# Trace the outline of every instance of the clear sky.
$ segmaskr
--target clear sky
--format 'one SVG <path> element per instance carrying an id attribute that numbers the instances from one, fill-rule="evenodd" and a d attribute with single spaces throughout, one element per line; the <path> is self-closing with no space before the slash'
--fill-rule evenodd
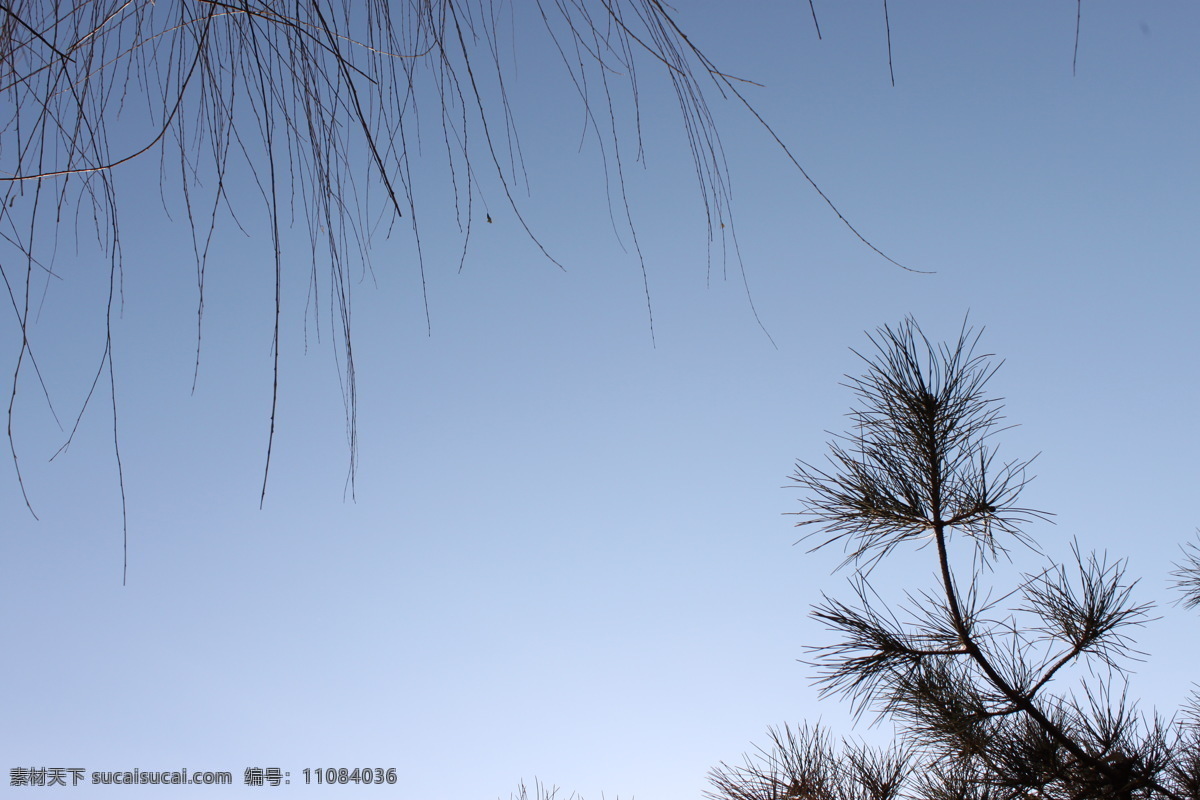
<path id="1" fill-rule="evenodd" d="M 355 501 L 343 499 L 348 455 L 328 317 L 305 329 L 306 234 L 288 233 L 285 266 L 300 276 L 285 293 L 280 409 L 266 505 L 258 504 L 270 409 L 272 264 L 265 230 L 225 228 L 209 264 L 203 359 L 193 395 L 195 267 L 183 218 L 162 212 L 156 158 L 123 171 L 124 305 L 113 334 L 129 532 L 129 584 L 123 588 L 121 515 L 109 412 L 96 400 L 69 451 L 47 464 L 64 439 L 28 379 L 18 395 L 17 440 L 37 522 L 25 508 L 11 468 L 0 482 L 0 611 L 3 770 L 28 766 L 234 772 L 233 790 L 80 787 L 55 791 L 76 797 L 310 795 L 456 800 L 503 797 L 533 777 L 589 798 L 698 798 L 708 770 L 764 742 L 767 726 L 823 719 L 838 733 L 881 736 L 812 688 L 805 648 L 832 640 L 806 613 L 823 592 L 846 594 L 838 552 L 807 554 L 793 526 L 797 492 L 784 488 L 795 460 L 818 461 L 853 400 L 841 377 L 858 371 L 866 331 L 913 314 L 933 339 L 955 337 L 965 315 L 986 330 L 980 347 L 1006 360 L 992 386 L 1018 427 L 1001 435 L 1001 455 L 1038 456 L 1025 503 L 1058 516 L 1027 529 L 1055 559 L 1068 557 L 1071 538 L 1129 561 L 1143 598 L 1167 600 L 1171 562 L 1200 523 L 1197 511 L 1200 163 L 1200 6 L 1190 2 L 1084 3 L 1076 75 L 1072 75 L 1076 4 L 1056 2 L 890 4 L 895 87 L 891 86 L 880 4 L 818 2 L 819 42 L 805 3 L 680 3 L 683 28 L 726 72 L 764 84 L 745 93 L 857 229 L 896 259 L 936 275 L 902 272 L 861 245 L 739 107 L 714 100 L 729 161 L 737 235 L 758 327 L 736 261 L 707 270 L 703 216 L 669 85 L 646 64 L 641 77 L 647 167 L 626 162 L 629 198 L 646 264 L 655 332 L 651 341 L 641 267 L 613 236 L 599 163 L 545 36 L 523 30 L 512 101 L 529 173 L 526 219 L 566 271 L 544 259 L 484 177 L 492 225 L 478 223 L 461 273 L 456 228 L 438 197 L 422 213 L 431 328 L 427 331 L 412 241 L 401 231 L 375 242 L 372 271 L 353 287 L 360 457 Z M 69 427 L 101 355 L 103 267 L 84 246 L 58 255 L 64 280 L 50 287 L 36 328 L 48 390 Z M 1197 616 L 1166 604 L 1143 634 L 1131 694 L 1170 714 L 1195 680 Z M 399 787 L 303 787 L 304 767 L 396 767 Z M 900 554 L 877 574 L 885 589 L 931 586 L 934 566 L 925 551 Z M 289 788 L 241 788 L 242 771 L 258 765 L 290 771 Z M 0 328 L 0 348 L 14 359 L 20 335 L 10 315 Z M 1017 550 L 1018 567 L 1037 569 L 1037 558 Z"/>

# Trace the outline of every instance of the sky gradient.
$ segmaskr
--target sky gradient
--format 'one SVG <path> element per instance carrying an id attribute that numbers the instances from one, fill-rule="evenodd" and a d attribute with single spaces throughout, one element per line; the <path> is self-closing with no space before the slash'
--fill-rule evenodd
<path id="1" fill-rule="evenodd" d="M 729 164 L 741 261 L 707 261 L 704 218 L 669 85 L 647 66 L 641 79 L 646 167 L 626 159 L 627 189 L 647 272 L 654 340 L 639 261 L 614 235 L 594 146 L 580 145 L 581 113 L 544 37 L 521 35 L 513 103 L 529 174 L 525 218 L 564 270 L 545 260 L 486 181 L 492 225 L 478 225 L 461 272 L 457 226 L 435 196 L 423 216 L 429 329 L 410 237 L 379 237 L 353 300 L 360 458 L 353 501 L 346 497 L 347 450 L 342 401 L 325 319 L 306 328 L 303 280 L 285 293 L 279 416 L 265 505 L 258 507 L 270 411 L 272 267 L 266 234 L 226 227 L 211 256 L 199 380 L 193 394 L 195 267 L 184 221 L 161 210 L 155 158 L 123 172 L 124 303 L 113 341 L 129 529 L 129 584 L 123 587 L 121 514 L 109 410 L 91 406 L 69 451 L 47 463 L 64 439 L 27 381 L 22 387 L 18 443 L 36 522 L 26 509 L 12 471 L 0 482 L 3 667 L 2 765 L 233 771 L 235 788 L 166 790 L 204 797 L 329 794 L 438 800 L 503 797 L 534 777 L 589 798 L 698 798 L 709 769 L 763 743 L 768 725 L 823 720 L 838 734 L 886 737 L 813 688 L 805 650 L 832 637 L 806 614 L 823 593 L 848 594 L 838 552 L 807 553 L 788 513 L 800 508 L 786 481 L 796 459 L 818 463 L 853 402 L 842 375 L 859 373 L 865 333 L 913 314 L 934 341 L 955 338 L 964 319 L 986 328 L 980 347 L 1006 361 L 991 384 L 1015 428 L 1000 435 L 1001 457 L 1037 457 L 1024 503 L 1057 515 L 1027 529 L 1054 559 L 1069 558 L 1071 540 L 1129 561 L 1141 597 L 1165 602 L 1137 642 L 1150 656 L 1135 667 L 1130 694 L 1170 715 L 1195 681 L 1196 615 L 1168 605 L 1167 573 L 1197 526 L 1198 319 L 1200 8 L 1195 3 L 1085 3 L 1074 76 L 1075 3 L 891 4 L 892 87 L 881 11 L 875 5 L 818 3 L 819 42 L 805 3 L 682 4 L 681 25 L 726 72 L 762 83 L 744 93 L 839 209 L 878 247 L 926 276 L 889 265 L 853 237 L 759 126 L 733 103 L 714 102 Z M 100 292 L 108 276 L 83 249 L 58 254 L 66 280 L 49 291 L 36 326 L 52 398 L 73 420 L 103 348 Z M 398 787 L 303 787 L 303 768 L 396 767 Z M 928 551 L 903 552 L 876 573 L 885 591 L 932 586 L 934 563 Z M 241 772 L 254 765 L 291 771 L 289 788 L 244 789 Z M 164 791 L 90 786 L 60 792 L 100 799 Z M 284 256 L 307 273 L 306 233 L 289 231 Z M 3 352 L 16 353 L 20 333 L 10 317 L 0 330 Z M 1037 556 L 1015 550 L 1018 569 L 1038 569 Z"/>

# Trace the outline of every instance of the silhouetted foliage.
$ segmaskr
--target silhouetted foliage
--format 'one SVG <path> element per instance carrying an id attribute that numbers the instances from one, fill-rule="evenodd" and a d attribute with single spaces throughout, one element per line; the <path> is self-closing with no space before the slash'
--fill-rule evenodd
<path id="1" fill-rule="evenodd" d="M 1176 579 L 1176 586 L 1182 593 L 1181 602 L 1188 608 L 1200 607 L 1200 539 L 1196 542 L 1188 543 L 1181 548 L 1184 556 L 1182 563 L 1177 564 L 1177 569 L 1173 574 Z"/>
<path id="2" fill-rule="evenodd" d="M 347 490 L 353 492 L 357 453 L 356 376 L 351 331 L 353 284 L 365 275 L 373 238 L 407 225 L 416 244 L 414 268 L 425 293 L 426 270 L 421 221 L 435 216 L 454 219 L 461 235 L 460 269 L 479 221 L 491 222 L 502 205 L 552 264 L 562 266 L 529 225 L 518 199 L 527 176 L 510 95 L 518 29 L 524 37 L 540 34 L 578 96 L 586 136 L 597 146 L 614 229 L 629 237 L 642 276 L 651 339 L 654 335 L 647 272 L 626 194 L 625 165 L 643 157 L 639 68 L 664 74 L 678 102 L 684 137 L 691 155 L 711 246 L 737 257 L 724 151 L 708 99 L 715 92 L 751 115 L 854 235 L 875 250 L 831 203 L 740 92 L 747 82 L 723 72 L 683 33 L 672 9 L 658 0 L 596 0 L 502 4 L 479 0 L 249 2 L 82 0 L 71 5 L 37 0 L 6 0 L 0 14 L 0 270 L 21 337 L 12 366 L 7 432 L 17 481 L 25 493 L 13 422 L 17 391 L 34 379 L 58 421 L 39 363 L 51 346 L 33 322 L 51 285 L 70 276 L 57 271 L 56 254 L 69 240 L 103 256 L 109 290 L 100 298 L 105 328 L 74 425 L 60 423 L 68 446 L 97 390 L 106 385 L 123 503 L 113 332 L 122 297 L 121 219 L 129 204 L 119 167 L 147 157 L 158 158 L 163 208 L 176 207 L 190 227 L 197 286 L 195 380 L 199 378 L 212 245 L 221 226 L 263 231 L 273 250 L 274 297 L 265 312 L 273 316 L 270 418 L 261 493 L 265 496 L 277 419 L 284 285 L 307 287 L 308 315 L 328 306 L 328 326 L 343 392 L 349 459 Z M 430 209 L 418 176 L 440 159 L 453 206 Z M 286 228 L 307 228 L 310 252 L 285 259 Z"/>
<path id="3" fill-rule="evenodd" d="M 771 745 L 745 757 L 743 764 L 732 766 L 724 763 L 710 772 L 710 781 L 716 789 L 707 795 L 722 800 L 896 800 L 910 771 L 911 754 L 901 745 L 886 750 L 860 745 L 845 746 L 839 753 L 826 731 L 818 727 L 804 727 L 797 730 L 785 726 L 769 732 Z"/>
<path id="4" fill-rule="evenodd" d="M 1200 796 L 1200 720 L 1197 697 L 1170 721 L 1141 713 L 1127 695 L 1125 664 L 1132 651 L 1131 627 L 1146 623 L 1151 604 L 1135 601 L 1125 563 L 1073 548 L 1073 562 L 1026 574 L 1011 592 L 992 600 L 983 574 L 1013 543 L 1037 548 L 1022 526 L 1047 514 L 1018 505 L 1029 461 L 997 462 L 990 437 L 1001 430 L 1001 405 L 984 390 L 999 365 L 974 350 L 979 339 L 965 324 L 955 345 L 934 348 L 911 317 L 898 327 L 879 329 L 865 375 L 848 382 L 860 404 L 851 412 L 852 430 L 831 442 L 827 468 L 800 462 L 792 480 L 805 491 L 800 525 L 818 527 L 816 549 L 838 542 L 849 553 L 841 567 L 851 567 L 852 603 L 828 597 L 812 613 L 838 635 L 836 643 L 811 648 L 823 694 L 849 698 L 858 713 L 871 710 L 895 723 L 901 739 L 886 754 L 854 747 L 837 752 L 820 729 L 772 731 L 772 746 L 747 758 L 746 766 L 714 769 L 712 799 L 743 800 L 791 797 L 888 799 L 900 795 L 929 800 L 1015 800 L 1029 796 L 1057 800 L 1160 798 L 1195 800 Z M 907 604 L 890 606 L 871 584 L 871 573 L 899 548 L 928 548 L 940 580 L 934 589 L 909 589 Z M 1193 544 L 1175 575 L 1188 605 L 1197 605 L 1200 559 Z M 1092 678 L 1077 692 L 1054 690 L 1072 665 L 1084 665 Z M 972 549 L 971 569 L 961 575 L 951 549 L 964 544 Z"/>
<path id="5" fill-rule="evenodd" d="M 509 796 L 509 800 L 584 800 L 580 796 L 573 792 L 568 796 L 563 795 L 557 786 L 548 786 L 535 778 L 532 791 L 524 781 L 520 782 L 516 791 Z M 614 799 L 619 800 L 619 797 Z"/>

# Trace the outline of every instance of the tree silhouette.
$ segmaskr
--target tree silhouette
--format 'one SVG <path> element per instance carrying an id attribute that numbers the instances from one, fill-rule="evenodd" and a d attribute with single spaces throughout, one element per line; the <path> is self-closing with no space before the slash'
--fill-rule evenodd
<path id="1" fill-rule="evenodd" d="M 527 174 L 509 95 L 514 30 L 542 35 L 578 96 L 587 133 L 596 143 L 616 228 L 625 230 L 642 273 L 650 333 L 653 338 L 649 283 L 625 189 L 625 165 L 641 156 L 643 112 L 639 99 L 639 69 L 664 73 L 675 94 L 712 246 L 734 236 L 724 152 L 709 101 L 715 91 L 757 119 L 805 178 L 813 181 L 742 95 L 745 82 L 722 71 L 685 35 L 669 6 L 657 0 L 593 0 L 505 5 L 486 0 L 413 0 L 405 3 L 304 0 L 289 5 L 262 1 L 177 0 L 169 3 L 88 0 L 66 5 L 38 0 L 6 0 L 0 6 L 0 90 L 5 98 L 0 125 L 0 269 L 20 336 L 8 406 L 8 440 L 17 480 L 25 491 L 14 433 L 14 403 L 19 388 L 45 389 L 38 358 L 45 348 L 32 321 L 47 290 L 58 278 L 55 255 L 68 239 L 103 256 L 109 274 L 105 332 L 88 393 L 66 435 L 68 445 L 88 404 L 107 383 L 120 474 L 112 327 L 121 300 L 121 219 L 131 200 L 123 191 L 123 166 L 157 156 L 164 204 L 178 203 L 190 228 L 196 273 L 196 379 L 199 375 L 211 249 L 222 224 L 267 231 L 274 253 L 273 389 L 261 493 L 266 491 L 279 394 L 280 325 L 285 284 L 308 285 L 313 307 L 330 306 L 328 322 L 343 390 L 349 455 L 348 487 L 353 491 L 357 449 L 356 386 L 351 330 L 353 264 L 367 261 L 373 236 L 406 225 L 416 244 L 415 267 L 426 290 L 422 222 L 436 215 L 454 218 L 461 236 L 460 269 L 479 220 L 492 221 L 497 198 L 550 262 L 562 266 L 527 222 L 517 197 Z M 425 170 L 439 150 L 452 207 L 430 209 L 415 174 L 417 160 Z M 296 263 L 284 255 L 284 229 L 297 222 L 308 231 L 312 252 Z M 860 240 L 871 246 L 822 193 L 821 197 Z M 318 281 L 318 264 L 329 274 Z"/>
<path id="2" fill-rule="evenodd" d="M 910 317 L 895 329 L 884 327 L 871 339 L 876 349 L 864 375 L 849 382 L 860 403 L 851 413 L 852 431 L 832 441 L 826 468 L 800 462 L 792 480 L 805 491 L 800 526 L 818 526 L 816 549 L 837 543 L 846 549 L 854 601 L 826 598 L 812 613 L 839 636 L 835 643 L 812 648 L 823 694 L 849 698 L 858 714 L 868 709 L 894 721 L 901 735 L 893 751 L 851 748 L 839 755 L 819 729 L 773 731 L 772 745 L 734 768 L 723 764 L 713 772 L 714 798 L 832 797 L 889 800 L 900 793 L 935 800 L 1046 798 L 1057 800 L 1156 798 L 1183 799 L 1200 797 L 1200 706 L 1195 699 L 1170 721 L 1142 714 L 1127 695 L 1125 660 L 1131 653 L 1130 627 L 1146 623 L 1151 605 L 1135 601 L 1124 563 L 1085 552 L 1075 543 L 1073 565 L 1050 565 L 1023 577 L 1014 589 L 994 600 L 983 576 L 1014 545 L 1037 548 L 1021 525 L 1047 515 L 1017 504 L 1029 461 L 997 462 L 991 437 L 1001 430 L 1001 405 L 984 390 L 999 365 L 974 351 L 979 338 L 965 324 L 955 345 L 934 348 Z M 934 589 L 908 589 L 906 604 L 888 605 L 869 578 L 895 551 L 926 547 L 936 564 L 939 583 Z M 1195 605 L 1200 563 L 1193 545 L 1175 575 L 1185 604 Z M 1094 677 L 1078 691 L 1055 690 L 1074 669 Z M 969 548 L 971 566 L 964 574 L 957 550 Z"/>
<path id="3" fill-rule="evenodd" d="M 568 796 L 563 796 L 559 787 L 552 785 L 547 785 L 535 778 L 532 789 L 523 781 L 520 782 L 515 792 L 510 793 L 509 800 L 583 800 L 582 797 L 573 792 Z"/>

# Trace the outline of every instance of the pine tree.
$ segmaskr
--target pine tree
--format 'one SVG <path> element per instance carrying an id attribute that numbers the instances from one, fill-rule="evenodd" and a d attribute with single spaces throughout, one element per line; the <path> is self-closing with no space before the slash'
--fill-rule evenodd
<path id="1" fill-rule="evenodd" d="M 900 736 L 888 751 L 855 746 L 839 752 L 820 728 L 773 730 L 770 744 L 738 766 L 723 764 L 712 772 L 713 798 L 737 800 L 784 798 L 890 800 L 901 795 L 934 800 L 1127 800 L 1156 798 L 1194 800 L 1200 796 L 1200 702 L 1196 697 L 1171 720 L 1141 713 L 1122 687 L 1132 646 L 1131 627 L 1146 623 L 1151 604 L 1135 601 L 1124 561 L 1112 561 L 1073 545 L 1074 562 L 1029 573 L 998 599 L 988 590 L 984 573 L 1015 547 L 1038 550 L 1024 526 L 1048 514 L 1018 505 L 1029 461 L 997 462 L 991 437 L 1002 430 L 1001 404 L 984 391 L 999 365 L 975 351 L 979 336 L 964 325 L 956 344 L 934 348 L 911 317 L 896 328 L 879 328 L 865 374 L 848 384 L 857 397 L 852 431 L 832 441 L 826 468 L 800 462 L 792 479 L 804 493 L 801 526 L 815 526 L 816 548 L 842 544 L 855 598 L 850 602 L 826 596 L 812 613 L 838 635 L 835 643 L 813 648 L 822 693 L 847 698 L 858 713 L 869 710 L 894 721 Z M 923 547 L 936 566 L 937 586 L 908 590 L 908 604 L 890 607 L 871 584 L 871 571 L 902 549 Z M 1175 576 L 1186 606 L 1200 605 L 1200 550 L 1191 545 Z M 1101 677 L 1072 692 L 1058 686 L 1080 666 Z M 961 570 L 964 549 L 971 551 L 970 569 Z"/>

